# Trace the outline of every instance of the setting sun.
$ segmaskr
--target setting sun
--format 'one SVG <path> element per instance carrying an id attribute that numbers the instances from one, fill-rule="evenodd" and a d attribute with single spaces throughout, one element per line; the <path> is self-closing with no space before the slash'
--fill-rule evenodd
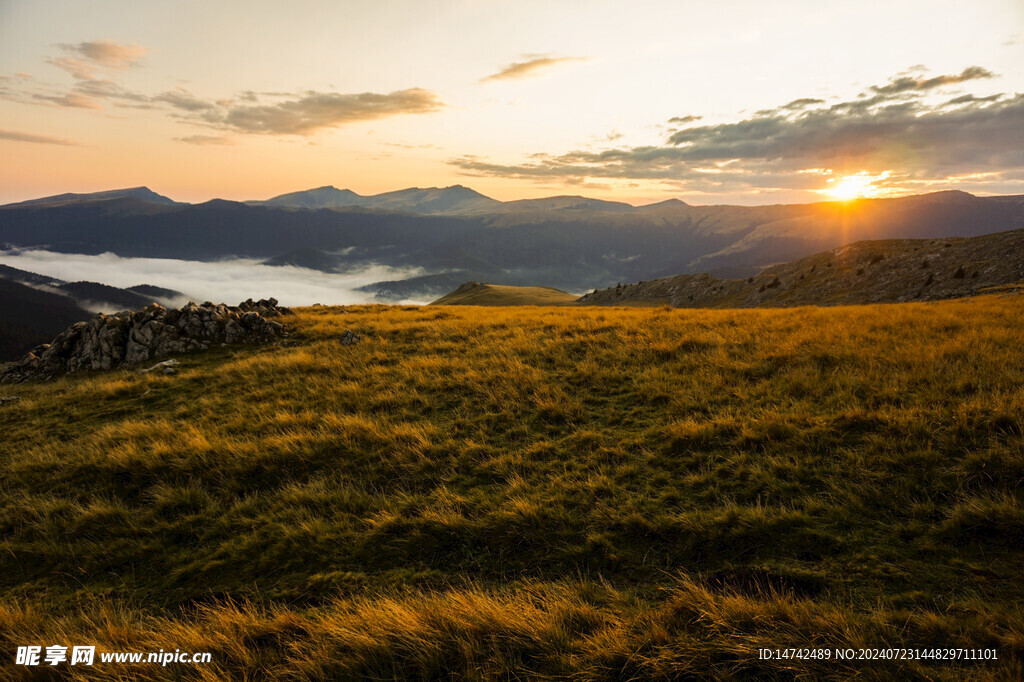
<path id="1" fill-rule="evenodd" d="M 826 188 L 823 192 L 839 200 L 847 201 L 860 198 L 873 196 L 877 191 L 873 184 L 874 177 L 862 174 L 857 174 L 844 177 L 835 182 L 833 186 Z"/>

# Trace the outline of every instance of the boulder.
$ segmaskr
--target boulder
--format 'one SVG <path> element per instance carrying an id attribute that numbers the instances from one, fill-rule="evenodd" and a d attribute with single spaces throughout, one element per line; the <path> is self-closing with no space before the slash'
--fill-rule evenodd
<path id="1" fill-rule="evenodd" d="M 346 329 L 341 335 L 340 340 L 341 345 L 353 345 L 357 343 L 362 340 L 362 336 L 350 330 Z"/>

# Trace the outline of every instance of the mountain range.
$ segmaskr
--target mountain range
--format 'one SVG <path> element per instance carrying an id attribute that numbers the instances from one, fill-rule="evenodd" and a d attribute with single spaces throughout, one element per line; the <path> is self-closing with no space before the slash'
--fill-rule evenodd
<path id="1" fill-rule="evenodd" d="M 373 263 L 421 272 L 405 279 L 369 283 L 363 288 L 384 301 L 410 298 L 433 299 L 471 279 L 509 285 L 547 286 L 578 293 L 625 282 L 696 273 L 738 278 L 753 276 L 767 266 L 862 240 L 968 237 L 1024 227 L 1024 196 L 977 197 L 964 192 L 950 191 L 898 198 L 765 206 L 692 206 L 675 199 L 644 206 L 572 196 L 501 202 L 462 186 L 442 188 L 414 188 L 368 196 L 331 186 L 281 195 L 268 200 L 239 202 L 216 199 L 198 204 L 179 203 L 143 187 L 84 195 L 65 194 L 0 207 L 0 244 L 20 248 L 44 248 L 57 252 L 214 261 L 235 257 L 254 258 L 271 265 L 293 265 L 326 272 L 357 271 Z"/>

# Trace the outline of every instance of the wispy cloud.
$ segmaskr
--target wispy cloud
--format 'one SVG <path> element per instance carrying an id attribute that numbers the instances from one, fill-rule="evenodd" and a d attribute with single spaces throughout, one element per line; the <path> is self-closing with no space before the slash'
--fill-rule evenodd
<path id="1" fill-rule="evenodd" d="M 1024 126 L 1024 95 L 963 96 L 938 104 L 928 104 L 923 95 L 937 87 L 994 76 L 982 67 L 971 67 L 956 75 L 916 78 L 903 75 L 854 99 L 825 107 L 822 99 L 802 98 L 734 123 L 674 128 L 662 145 L 573 152 L 557 155 L 535 154 L 525 163 L 506 165 L 468 155 L 449 162 L 472 175 L 578 182 L 591 178 L 662 180 L 682 188 L 718 192 L 758 188 L 812 188 L 823 183 L 818 170 L 827 169 L 880 172 L 892 170 L 892 183 L 908 179 L 924 181 L 967 173 L 991 173 L 996 179 L 1014 177 L 1024 168 L 1024 148 L 1018 143 Z M 694 116 L 671 119 L 673 125 L 693 123 Z"/>
<path id="2" fill-rule="evenodd" d="M 102 105 L 93 98 L 76 92 L 51 93 L 43 92 L 35 92 L 28 95 L 30 103 L 46 103 L 60 107 L 73 108 L 91 109 L 95 110 L 102 109 Z"/>
<path id="3" fill-rule="evenodd" d="M 995 78 L 995 74 L 984 68 L 977 66 L 972 66 L 964 69 L 959 75 L 941 75 L 930 78 L 917 77 L 906 75 L 892 79 L 884 86 L 872 86 L 870 90 L 876 93 L 888 95 L 912 91 L 923 91 L 945 86 L 959 84 L 970 80 Z"/>
<path id="4" fill-rule="evenodd" d="M 224 146 L 234 144 L 233 140 L 226 136 L 196 135 L 172 138 L 176 141 L 182 142 L 195 145 L 219 145 Z"/>
<path id="5" fill-rule="evenodd" d="M 103 100 L 115 101 L 121 104 L 136 107 L 148 108 L 154 100 L 146 95 L 128 89 L 112 79 L 87 79 L 79 82 L 73 90 L 73 94 L 93 99 L 94 101 Z"/>
<path id="6" fill-rule="evenodd" d="M 67 146 L 80 146 L 78 143 L 65 139 L 33 134 L 14 131 L 0 130 L 0 140 L 4 140 L 40 144 L 45 144 Z"/>
<path id="7" fill-rule="evenodd" d="M 374 120 L 399 115 L 433 113 L 446 106 L 432 91 L 416 88 L 384 94 L 374 93 L 347 94 L 311 91 L 279 101 L 257 104 L 231 102 L 201 114 L 199 118 L 209 124 L 243 133 L 308 135 L 321 130 L 360 121 Z"/>
<path id="8" fill-rule="evenodd" d="M 48 58 L 46 62 L 69 73 L 75 81 L 71 87 L 60 87 L 40 81 L 25 73 L 17 73 L 18 81 L 7 78 L 0 79 L 0 98 L 23 103 L 82 109 L 102 109 L 105 101 L 136 108 L 150 108 L 154 99 L 126 88 L 116 80 L 118 72 L 140 66 L 142 57 L 147 53 L 147 49 L 138 45 L 128 45 L 105 40 L 59 45 L 65 55 Z"/>
<path id="9" fill-rule="evenodd" d="M 781 108 L 785 110 L 797 110 L 806 108 L 815 105 L 824 103 L 824 100 L 815 98 L 799 98 L 788 103 Z"/>
<path id="10" fill-rule="evenodd" d="M 186 111 L 193 112 L 208 111 L 216 108 L 216 104 L 196 97 L 186 90 L 182 88 L 160 94 L 149 99 L 153 102 L 168 104 L 174 108 Z"/>
<path id="11" fill-rule="evenodd" d="M 58 46 L 67 54 L 49 59 L 49 63 L 68 72 L 75 78 L 85 80 L 93 78 L 98 69 L 124 70 L 141 65 L 141 60 L 148 51 L 145 47 L 131 44 L 123 44 L 107 40 L 100 40 L 72 44 L 62 43 Z"/>
<path id="12" fill-rule="evenodd" d="M 235 96 L 209 99 L 198 96 L 181 87 L 153 95 L 129 89 L 116 79 L 114 72 L 136 67 L 147 51 L 144 47 L 105 41 L 94 41 L 75 44 L 59 44 L 65 55 L 49 59 L 49 63 L 65 70 L 75 79 L 73 85 L 63 88 L 38 82 L 26 75 L 19 83 L 8 77 L 0 77 L 0 98 L 26 103 L 81 109 L 103 109 L 105 105 L 141 109 L 161 110 L 181 121 L 204 127 L 235 133 L 308 136 L 323 130 L 358 122 L 375 120 L 401 115 L 433 113 L 444 108 L 446 104 L 434 93 L 419 87 L 385 93 L 347 93 L 308 91 L 295 93 L 243 91 Z M 181 141 L 196 144 L 225 144 L 224 136 L 194 135 L 175 138 Z"/>
<path id="13" fill-rule="evenodd" d="M 497 72 L 480 79 L 480 83 L 503 80 L 523 79 L 536 76 L 556 65 L 573 62 L 588 61 L 586 57 L 564 57 L 536 56 L 523 61 L 509 64 Z"/>

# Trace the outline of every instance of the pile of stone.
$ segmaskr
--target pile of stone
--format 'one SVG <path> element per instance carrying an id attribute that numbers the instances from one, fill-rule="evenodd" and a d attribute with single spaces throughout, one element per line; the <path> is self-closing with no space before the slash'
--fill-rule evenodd
<path id="1" fill-rule="evenodd" d="M 289 309 L 277 305 L 276 298 L 254 302 L 251 298 L 237 306 L 218 305 L 208 302 L 198 305 L 192 302 L 177 310 L 153 304 L 137 312 L 126 311 L 110 315 L 101 314 L 89 321 L 76 323 L 63 332 L 51 343 L 36 347 L 21 360 L 6 366 L 0 374 L 0 383 L 19 383 L 30 380 L 48 379 L 64 373 L 86 370 L 105 370 L 117 367 L 124 367 L 170 355 L 204 350 L 216 344 L 262 344 L 274 341 L 286 335 L 284 326 L 272 318 L 292 314 Z"/>

